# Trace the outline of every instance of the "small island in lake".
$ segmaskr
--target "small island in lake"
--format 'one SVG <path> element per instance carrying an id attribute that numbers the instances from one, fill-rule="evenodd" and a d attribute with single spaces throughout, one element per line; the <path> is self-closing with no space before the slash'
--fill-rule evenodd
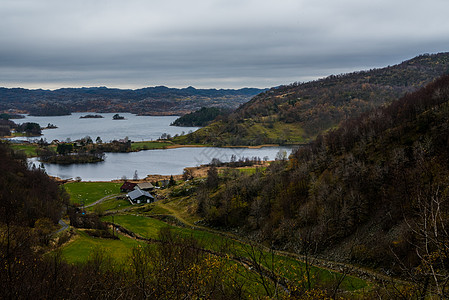
<path id="1" fill-rule="evenodd" d="M 55 125 L 50 123 L 48 123 L 47 127 L 41 128 L 44 129 L 56 129 L 59 128 Z"/>
<path id="2" fill-rule="evenodd" d="M 124 120 L 125 118 L 125 117 L 118 115 L 120 114 L 116 114 L 113 116 L 113 120 Z"/>
<path id="3" fill-rule="evenodd" d="M 87 115 L 78 117 L 81 119 L 88 118 L 105 118 L 101 115 L 95 114 L 96 115 L 89 114 Z"/>

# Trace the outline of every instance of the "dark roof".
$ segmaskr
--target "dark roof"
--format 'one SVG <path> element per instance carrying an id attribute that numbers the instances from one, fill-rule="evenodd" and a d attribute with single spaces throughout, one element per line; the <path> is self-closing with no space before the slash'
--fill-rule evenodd
<path id="1" fill-rule="evenodd" d="M 144 196 L 148 198 L 154 199 L 154 197 L 149 193 L 145 191 L 138 189 L 137 189 L 133 191 L 129 193 L 128 192 L 128 196 L 133 202 L 136 198 L 137 199 L 142 196 Z"/>
<path id="2" fill-rule="evenodd" d="M 137 184 L 136 183 L 128 182 L 124 182 L 122 186 L 119 188 L 122 190 L 133 190 Z"/>

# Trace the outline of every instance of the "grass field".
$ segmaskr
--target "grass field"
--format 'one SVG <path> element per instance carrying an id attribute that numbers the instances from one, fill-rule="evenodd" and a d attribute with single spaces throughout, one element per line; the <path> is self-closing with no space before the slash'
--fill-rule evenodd
<path id="1" fill-rule="evenodd" d="M 21 151 L 28 157 L 36 157 L 37 155 L 37 151 L 38 146 L 33 144 L 10 144 L 11 148 L 15 151 Z"/>
<path id="2" fill-rule="evenodd" d="M 122 199 L 116 199 L 115 197 L 111 199 L 108 199 L 102 202 L 88 208 L 87 209 L 87 210 L 92 211 L 101 211 L 103 212 L 111 210 L 117 210 L 125 208 L 131 206 L 131 204 L 128 200 Z"/>
<path id="3" fill-rule="evenodd" d="M 163 208 L 156 204 L 160 203 L 158 200 L 157 202 L 146 205 L 140 206 L 135 206 L 135 208 L 131 210 L 142 215 L 152 216 L 159 215 L 169 215 L 172 213 L 168 210 Z"/>
<path id="4" fill-rule="evenodd" d="M 81 231 L 78 231 L 79 235 L 77 238 L 62 249 L 62 256 L 67 262 L 74 263 L 81 263 L 87 261 L 92 251 L 97 248 L 101 248 L 116 261 L 122 261 L 126 259 L 130 253 L 131 249 L 139 244 L 139 242 L 119 234 L 119 240 L 97 238 L 91 237 Z"/>
<path id="5" fill-rule="evenodd" d="M 163 149 L 173 144 L 168 142 L 147 141 L 142 141 L 144 142 L 133 142 L 131 145 L 131 150 L 134 151 L 146 150 L 157 149 Z"/>
<path id="6" fill-rule="evenodd" d="M 164 200 L 155 202 L 155 206 L 158 206 L 170 212 L 168 214 L 174 215 L 177 218 L 182 222 L 191 225 L 197 221 L 201 218 L 195 214 L 190 213 L 192 209 L 192 205 L 189 196 L 186 197 L 181 197 L 168 201 Z"/>
<path id="7" fill-rule="evenodd" d="M 251 175 L 256 173 L 256 171 L 258 171 L 262 172 L 266 170 L 266 167 L 261 167 L 257 168 L 244 168 L 238 169 L 240 172 L 246 174 Z"/>
<path id="8" fill-rule="evenodd" d="M 128 213 L 132 212 L 133 214 L 119 214 L 102 217 L 102 220 L 118 224 L 140 236 L 151 239 L 158 239 L 160 228 L 170 227 L 174 233 L 186 237 L 194 238 L 202 248 L 235 257 L 245 257 L 249 259 L 257 257 L 257 261 L 268 269 L 274 269 L 276 273 L 300 286 L 306 286 L 307 282 L 305 274 L 305 264 L 293 258 L 274 253 L 270 253 L 260 248 L 250 246 L 245 243 L 235 240 L 224 234 L 217 232 L 194 228 L 194 219 L 189 219 L 192 215 L 188 213 L 189 201 L 183 198 L 161 201 L 151 204 L 133 208 Z M 86 261 L 93 248 L 101 247 L 115 259 L 123 261 L 129 253 L 130 249 L 139 242 L 121 235 L 120 240 L 113 240 L 93 238 L 81 232 L 79 237 L 63 249 L 63 254 L 67 261 L 74 262 Z M 72 197 L 72 202 L 79 202 L 84 200 L 87 205 L 109 194 L 117 193 L 121 183 L 83 182 L 65 184 Z M 323 285 L 332 286 L 341 278 L 342 274 L 317 267 L 310 266 L 310 282 L 312 286 Z M 343 278 L 340 288 L 347 291 L 356 293 L 369 286 L 366 281 L 349 275 Z M 134 213 L 149 215 L 170 215 L 185 223 L 185 227 L 174 226 L 157 219 L 140 215 Z M 103 210 L 114 210 L 130 204 L 114 198 L 99 204 L 97 208 Z M 251 167 L 247 172 L 256 172 Z M 230 258 L 229 263 L 235 263 Z"/>
<path id="9" fill-rule="evenodd" d="M 36 144 L 12 144 L 11 142 L 10 147 L 15 151 L 23 151 L 26 156 L 29 157 L 36 157 L 38 156 L 37 151 L 38 148 L 39 150 L 39 146 Z M 56 146 L 52 145 L 51 144 L 48 148 L 51 150 L 56 151 Z"/>
<path id="10" fill-rule="evenodd" d="M 235 257 L 245 257 L 249 258 L 257 256 L 260 263 L 269 269 L 273 268 L 277 273 L 299 285 L 306 285 L 305 268 L 305 264 L 295 259 L 275 254 L 273 255 L 267 251 L 255 248 L 231 239 L 225 236 L 206 231 L 189 228 L 176 227 L 156 219 L 142 216 L 132 215 L 115 215 L 102 217 L 103 221 L 111 221 L 124 227 L 143 237 L 153 239 L 158 239 L 159 229 L 166 227 L 171 228 L 175 234 L 179 234 L 185 237 L 190 237 L 196 239 L 201 247 L 218 252 L 228 254 Z M 74 241 L 63 248 L 63 257 L 69 262 L 85 262 L 88 258 L 92 250 L 100 247 L 115 260 L 122 261 L 129 255 L 130 249 L 139 243 L 132 239 L 120 235 L 120 240 L 114 240 L 95 238 L 91 237 L 80 231 L 80 236 Z M 330 285 L 343 275 L 341 274 L 312 266 L 310 274 L 312 287 L 318 282 Z M 367 282 L 361 279 L 350 276 L 346 276 L 341 284 L 340 288 L 347 291 L 356 291 L 361 289 L 367 287 Z"/>
<path id="11" fill-rule="evenodd" d="M 174 232 L 186 237 L 191 237 L 199 241 L 200 245 L 206 249 L 229 254 L 236 256 L 251 257 L 255 252 L 259 257 L 263 257 L 260 262 L 269 269 L 273 267 L 284 276 L 291 280 L 304 280 L 304 276 L 305 264 L 294 259 L 277 255 L 271 256 L 268 252 L 259 250 L 223 236 L 206 231 L 175 227 L 153 218 L 131 215 L 120 215 L 114 217 L 114 223 L 118 224 L 130 230 L 143 237 L 157 239 L 159 230 L 163 227 L 169 226 Z M 316 267 L 311 266 L 311 285 L 315 285 L 318 280 L 325 283 L 331 283 L 342 274 L 340 274 Z M 358 290 L 367 286 L 366 281 L 352 276 L 346 276 L 342 283 L 341 288 L 350 291 Z M 108 216 L 102 220 L 111 221 L 112 217 Z"/>
<path id="12" fill-rule="evenodd" d="M 114 215 L 114 223 L 118 224 L 128 229 L 141 236 L 146 238 L 157 239 L 159 230 L 163 227 L 167 227 L 175 228 L 161 221 L 151 218 L 139 216 L 131 215 Z M 107 216 L 102 218 L 103 221 L 113 221 L 111 216 Z"/>
<path id="13" fill-rule="evenodd" d="M 202 246 L 208 249 L 211 249 L 215 251 L 221 251 L 225 245 L 228 247 L 236 247 L 233 242 L 221 236 L 205 231 L 195 230 L 188 228 L 183 228 L 172 226 L 164 222 L 154 218 L 132 215 L 114 215 L 114 222 L 139 235 L 146 238 L 157 239 L 159 230 L 164 227 L 170 227 L 174 232 L 186 237 L 192 237 L 199 241 Z M 107 216 L 102 218 L 103 221 L 112 221 L 112 216 Z"/>
<path id="14" fill-rule="evenodd" d="M 84 205 L 90 204 L 108 195 L 120 193 L 120 187 L 123 183 L 105 182 L 72 182 L 64 185 L 64 186 L 69 194 L 71 203 L 76 203 L 81 204 L 84 200 Z"/>
<path id="15" fill-rule="evenodd" d="M 191 135 L 180 136 L 173 139 L 173 143 L 184 144 L 191 144 L 192 139 L 202 144 L 206 144 L 206 141 L 210 142 L 214 136 L 220 136 L 220 146 L 233 145 L 248 145 L 268 143 L 271 144 L 277 144 L 279 140 L 287 144 L 301 144 L 307 142 L 309 138 L 300 123 L 286 123 L 277 121 L 273 123 L 269 122 L 256 122 L 251 119 L 247 119 L 238 125 L 245 128 L 246 134 L 237 137 L 229 132 L 223 132 L 224 123 L 221 121 L 214 122 L 207 126 L 199 129 Z M 259 142 L 254 143 L 260 136 L 265 137 Z"/>

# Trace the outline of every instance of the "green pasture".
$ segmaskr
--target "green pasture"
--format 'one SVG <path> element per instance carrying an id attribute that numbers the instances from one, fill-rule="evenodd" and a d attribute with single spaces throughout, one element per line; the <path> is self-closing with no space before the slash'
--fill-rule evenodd
<path id="1" fill-rule="evenodd" d="M 267 137 L 272 140 L 276 140 L 280 137 L 288 139 L 288 143 L 303 143 L 305 142 L 304 138 L 305 134 L 304 129 L 297 123 L 291 123 L 275 122 L 270 126 L 265 125 L 267 124 L 261 123 L 253 123 L 251 122 L 247 125 L 251 127 L 250 132 L 258 132 L 262 133 Z"/>
<path id="2" fill-rule="evenodd" d="M 139 244 L 137 241 L 119 234 L 119 240 L 106 239 L 91 237 L 82 231 L 78 231 L 79 235 L 76 239 L 62 248 L 62 256 L 67 262 L 74 263 L 80 263 L 88 261 L 89 256 L 94 249 L 100 248 L 105 251 L 105 254 L 110 256 L 117 261 L 122 261 L 126 259 L 131 252 L 131 249 Z"/>
<path id="3" fill-rule="evenodd" d="M 222 250 L 224 243 L 230 240 L 206 231 L 196 230 L 188 228 L 183 228 L 172 226 L 164 222 L 154 218 L 132 215 L 116 215 L 114 216 L 106 216 L 101 219 L 104 221 L 112 221 L 113 217 L 115 223 L 145 238 L 157 239 L 159 230 L 164 227 L 169 227 L 176 233 L 186 237 L 191 237 L 201 242 L 202 246 L 217 251 Z"/>
<path id="4" fill-rule="evenodd" d="M 106 257 L 111 257 L 116 262 L 120 264 L 126 263 L 133 247 L 143 243 L 126 237 L 122 235 L 118 235 L 121 240 L 114 240 L 97 238 L 91 237 L 82 231 L 78 231 L 79 236 L 74 241 L 70 243 L 62 249 L 62 258 L 69 263 L 85 263 L 91 256 L 94 250 L 99 249 L 104 252 Z M 245 292 L 251 295 L 264 295 L 265 291 L 260 283 L 260 277 L 257 273 L 250 271 L 241 265 L 231 260 L 224 258 L 219 259 L 225 259 L 223 272 L 227 274 L 233 274 L 232 278 L 230 277 L 224 277 L 225 284 L 229 286 L 236 284 L 242 285 Z M 271 290 L 274 290 L 274 285 L 268 281 L 268 285 Z"/>
<path id="5" fill-rule="evenodd" d="M 131 150 L 133 151 L 148 150 L 159 149 L 163 149 L 169 146 L 174 144 L 167 142 L 147 141 L 143 141 L 141 142 L 133 142 L 131 145 Z"/>
<path id="6" fill-rule="evenodd" d="M 102 202 L 95 205 L 87 208 L 87 210 L 92 211 L 99 211 L 103 212 L 113 210 L 118 210 L 131 206 L 131 204 L 128 200 L 122 199 L 118 199 L 115 197 L 111 198 L 113 199 L 109 199 L 102 201 Z"/>
<path id="7" fill-rule="evenodd" d="M 146 238 L 157 239 L 159 230 L 164 227 L 173 227 L 163 222 L 156 219 L 141 216 L 129 215 L 115 215 L 113 216 L 106 216 L 102 218 L 102 221 L 107 221 L 112 222 L 112 219 L 116 225 L 117 224 L 129 230 L 130 230 L 138 235 Z"/>
<path id="8" fill-rule="evenodd" d="M 297 284 L 297 285 L 306 287 L 308 283 L 307 284 L 306 264 L 296 259 L 278 255 L 275 255 L 272 261 L 270 253 L 265 252 L 266 262 L 265 266 L 271 268 L 273 267 L 273 260 L 275 269 L 286 278 Z M 316 286 L 318 284 L 325 285 L 333 282 L 337 282 L 340 277 L 345 275 L 339 273 L 313 266 L 310 266 L 310 274 L 309 276 L 312 287 Z M 367 282 L 359 278 L 351 276 L 345 276 L 339 288 L 348 291 L 355 291 L 367 287 Z M 313 259 L 311 259 L 312 263 Z"/>
<path id="9" fill-rule="evenodd" d="M 11 143 L 10 146 L 14 151 L 20 151 L 24 153 L 27 157 L 37 157 L 38 155 L 37 150 L 41 147 L 37 144 L 27 143 L 21 143 L 19 144 L 15 143 Z M 56 147 L 55 145 L 51 145 L 47 148 L 53 151 L 56 151 Z"/>
<path id="10" fill-rule="evenodd" d="M 112 194 L 116 194 L 120 193 L 120 187 L 123 183 L 107 182 L 72 182 L 64 185 L 65 189 L 69 194 L 71 203 L 76 203 L 81 204 L 84 200 L 84 205 L 90 204 L 104 197 Z"/>
<path id="11" fill-rule="evenodd" d="M 254 174 L 258 171 L 260 172 L 264 172 L 266 169 L 266 167 L 257 167 L 259 168 L 253 167 L 255 168 L 245 168 L 239 169 L 240 172 L 246 174 L 250 175 Z"/>
<path id="12" fill-rule="evenodd" d="M 37 152 L 38 146 L 34 144 L 10 144 L 10 146 L 13 150 L 18 152 L 19 151 L 23 152 L 27 157 L 35 157 L 37 156 Z"/>
<path id="13" fill-rule="evenodd" d="M 143 237 L 156 239 L 158 236 L 158 231 L 163 227 L 171 227 L 173 231 L 186 237 L 191 237 L 199 241 L 201 246 L 207 249 L 223 253 L 227 253 L 233 256 L 240 257 L 240 256 L 247 257 L 256 256 L 260 259 L 260 263 L 267 268 L 273 268 L 283 276 L 300 284 L 305 284 L 305 264 L 297 260 L 279 255 L 272 255 L 266 251 L 253 248 L 249 246 L 223 236 L 206 231 L 175 227 L 153 218 L 131 215 L 121 215 L 119 216 L 114 216 L 114 223 L 118 224 L 130 230 Z M 311 269 L 311 283 L 314 287 L 317 282 L 330 283 L 336 280 L 341 274 L 312 266 Z M 353 291 L 367 286 L 366 281 L 352 276 L 346 276 L 341 285 L 341 288 L 348 291 Z M 113 217 L 109 216 L 102 219 L 105 221 L 111 221 Z"/>

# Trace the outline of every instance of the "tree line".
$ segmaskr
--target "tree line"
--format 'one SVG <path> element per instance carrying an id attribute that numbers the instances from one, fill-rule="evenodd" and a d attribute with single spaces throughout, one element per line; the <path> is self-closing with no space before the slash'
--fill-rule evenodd
<path id="1" fill-rule="evenodd" d="M 174 126 L 198 127 L 202 127 L 207 125 L 219 116 L 229 114 L 232 110 L 218 107 L 211 107 L 207 108 L 203 106 L 201 109 L 182 116 L 175 120 L 171 125 Z"/>
<path id="2" fill-rule="evenodd" d="M 449 292 L 448 253 L 449 237 L 447 229 L 449 224 L 449 162 L 449 76 L 445 76 L 416 92 L 405 96 L 388 106 L 370 111 L 357 118 L 345 121 L 338 128 L 321 135 L 313 142 L 297 150 L 288 161 L 275 161 L 263 172 L 257 172 L 252 175 L 229 171 L 220 177 L 210 174 L 209 193 L 197 192 L 197 211 L 210 226 L 230 229 L 280 249 L 287 249 L 301 253 L 312 251 L 316 255 L 324 255 L 388 271 L 390 275 L 402 276 L 416 283 L 415 295 L 425 295 L 430 292 L 446 298 Z"/>

